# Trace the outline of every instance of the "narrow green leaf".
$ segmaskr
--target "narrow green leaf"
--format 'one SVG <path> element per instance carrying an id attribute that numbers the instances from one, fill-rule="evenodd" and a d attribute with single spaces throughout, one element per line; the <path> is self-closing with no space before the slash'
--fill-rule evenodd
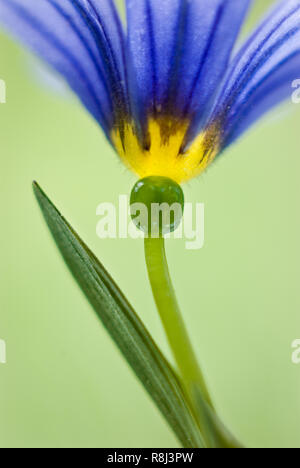
<path id="1" fill-rule="evenodd" d="M 231 448 L 229 449 L 238 448 L 244 448 L 238 441 L 230 432 L 223 423 L 215 412 L 211 407 L 206 401 L 202 394 L 201 389 L 196 384 L 192 389 L 192 394 L 193 400 L 195 404 L 196 410 L 196 415 L 199 419 L 200 426 L 205 428 L 205 440 L 207 445 L 211 448 Z"/>
<path id="2" fill-rule="evenodd" d="M 141 321 L 117 286 L 102 265 L 58 211 L 38 185 L 34 183 L 33 188 L 42 212 L 55 241 L 64 259 L 75 279 L 93 307 L 97 315 L 137 376 L 164 416 L 184 447 L 191 448 L 204 447 L 204 443 L 191 409 L 176 375 L 156 345 Z"/>

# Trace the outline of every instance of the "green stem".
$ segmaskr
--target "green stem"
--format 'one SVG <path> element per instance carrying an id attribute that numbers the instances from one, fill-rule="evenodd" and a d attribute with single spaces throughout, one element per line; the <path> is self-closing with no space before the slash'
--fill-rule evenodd
<path id="1" fill-rule="evenodd" d="M 215 412 L 203 375 L 199 366 L 192 346 L 175 296 L 175 292 L 172 284 L 167 263 L 165 251 L 164 237 L 156 238 L 147 237 L 145 240 L 145 254 L 148 273 L 155 301 L 172 351 L 179 370 L 184 389 L 189 400 L 200 430 L 208 448 L 239 448 L 243 447 L 239 443 L 226 428 L 219 419 Z"/>
<path id="2" fill-rule="evenodd" d="M 145 239 L 145 254 L 149 277 L 154 297 L 169 343 L 188 394 L 190 397 L 194 387 L 197 386 L 200 390 L 204 399 L 212 409 L 213 407 L 212 402 L 190 341 L 175 295 L 168 268 L 163 237 L 157 238 L 149 237 Z"/>
<path id="3" fill-rule="evenodd" d="M 145 254 L 148 273 L 155 301 L 172 351 L 179 370 L 184 389 L 189 400 L 200 430 L 205 441 L 207 448 L 242 448 L 239 443 L 226 428 L 219 419 L 215 412 L 203 375 L 199 366 L 192 346 L 176 299 L 168 268 L 165 251 L 164 238 L 153 238 L 149 237 L 145 239 Z"/>

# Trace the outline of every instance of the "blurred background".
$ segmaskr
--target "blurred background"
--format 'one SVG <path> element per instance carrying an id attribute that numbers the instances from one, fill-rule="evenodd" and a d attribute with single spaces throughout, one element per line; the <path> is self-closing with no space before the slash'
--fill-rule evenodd
<path id="1" fill-rule="evenodd" d="M 101 240 L 96 237 L 96 207 L 101 201 L 117 202 L 119 194 L 128 194 L 136 179 L 124 168 L 106 141 L 101 130 L 61 82 L 57 81 L 26 52 L 2 34 L 0 38 L 0 77 L 7 83 L 7 103 L 0 105 L 0 147 L 1 169 L 0 202 L 1 226 L 0 337 L 7 343 L 7 365 L 0 364 L 0 447 L 177 447 L 177 442 L 163 419 L 107 335 L 66 269 L 46 228 L 31 190 L 31 182 L 35 178 L 101 260 L 128 297 L 162 349 L 169 355 L 161 325 L 155 309 L 146 275 L 142 240 Z M 289 103 L 274 111 L 223 156 L 201 177 L 185 186 L 186 201 L 204 202 L 206 209 L 206 246 L 200 251 L 185 251 L 184 241 L 169 241 L 167 247 L 170 266 L 187 325 L 220 414 L 239 439 L 250 447 L 300 447 L 300 366 L 291 363 L 291 342 L 300 337 L 300 296 L 299 287 L 300 257 L 299 174 L 300 168 L 299 141 L 300 105 Z M 248 31 L 273 1 L 257 0 L 246 27 Z"/>

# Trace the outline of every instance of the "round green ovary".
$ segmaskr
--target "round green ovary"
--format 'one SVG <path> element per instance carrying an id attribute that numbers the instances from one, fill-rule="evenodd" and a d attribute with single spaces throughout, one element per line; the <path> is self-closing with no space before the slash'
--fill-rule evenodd
<path id="1" fill-rule="evenodd" d="M 131 213 L 132 218 L 137 227 L 147 234 L 152 237 L 158 237 L 174 231 L 180 223 L 183 214 L 184 204 L 184 196 L 181 187 L 174 181 L 168 178 L 157 176 L 151 176 L 140 180 L 136 183 L 132 190 L 130 199 Z"/>

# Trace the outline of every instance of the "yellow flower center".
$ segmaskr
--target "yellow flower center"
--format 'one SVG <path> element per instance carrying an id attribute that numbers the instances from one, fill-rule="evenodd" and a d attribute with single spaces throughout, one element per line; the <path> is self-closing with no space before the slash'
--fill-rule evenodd
<path id="1" fill-rule="evenodd" d="M 149 176 L 163 176 L 168 177 L 179 183 L 187 181 L 203 172 L 218 153 L 218 143 L 215 137 L 216 133 L 213 131 L 207 131 L 200 133 L 186 151 L 182 153 L 182 147 L 188 127 L 189 122 L 174 123 L 174 120 L 165 117 L 161 117 L 157 119 L 151 118 L 148 124 L 148 140 L 147 148 L 142 148 L 135 132 L 132 124 L 126 124 L 121 138 L 119 129 L 112 130 L 112 140 L 118 153 L 126 165 L 141 178 Z"/>

